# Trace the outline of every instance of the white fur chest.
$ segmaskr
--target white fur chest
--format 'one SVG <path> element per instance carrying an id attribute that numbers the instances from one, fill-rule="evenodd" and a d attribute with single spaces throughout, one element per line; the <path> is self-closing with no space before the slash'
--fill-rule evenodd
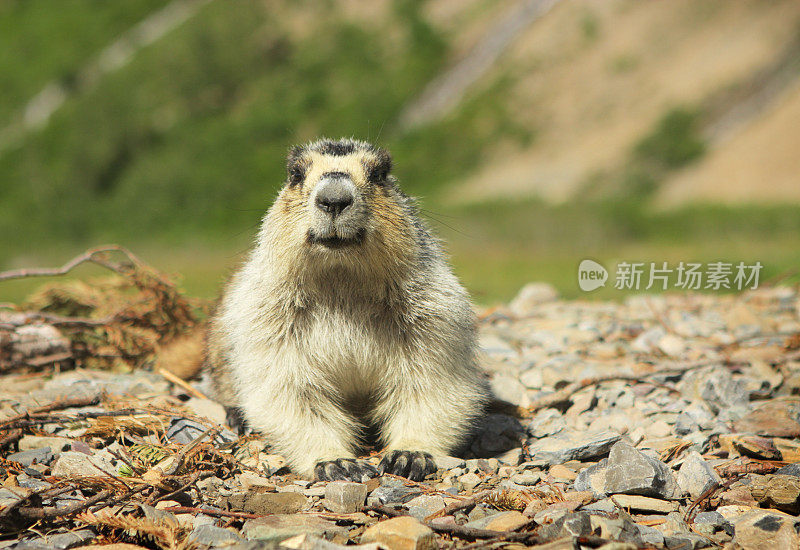
<path id="1" fill-rule="evenodd" d="M 385 384 L 388 375 L 402 360 L 404 335 L 388 307 L 365 297 L 329 295 L 329 300 L 307 299 L 300 305 L 284 300 L 260 301 L 257 288 L 234 285 L 223 306 L 223 317 L 232 347 L 233 373 L 244 390 L 255 381 L 291 379 L 299 382 L 326 387 L 345 398 L 367 395 Z"/>
<path id="2" fill-rule="evenodd" d="M 306 310 L 298 311 L 292 320 L 293 330 L 287 341 L 288 347 L 294 347 L 307 366 L 324 377 L 325 381 L 347 394 L 369 393 L 381 384 L 392 364 L 397 364 L 402 348 L 402 335 L 386 311 L 374 304 L 351 303 L 344 307 L 332 307 L 328 305 L 313 305 Z"/>

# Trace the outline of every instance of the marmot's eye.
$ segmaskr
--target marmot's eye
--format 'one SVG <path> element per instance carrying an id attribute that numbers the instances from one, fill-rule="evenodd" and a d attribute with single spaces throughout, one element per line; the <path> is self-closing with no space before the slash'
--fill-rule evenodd
<path id="1" fill-rule="evenodd" d="M 385 167 L 381 166 L 377 166 L 372 168 L 369 172 L 368 176 L 368 180 L 373 183 L 381 183 L 385 181 L 388 175 L 388 171 Z"/>
<path id="2" fill-rule="evenodd" d="M 289 181 L 291 185 L 296 185 L 302 182 L 304 178 L 304 173 L 301 167 L 297 166 L 291 168 L 289 174 Z"/>

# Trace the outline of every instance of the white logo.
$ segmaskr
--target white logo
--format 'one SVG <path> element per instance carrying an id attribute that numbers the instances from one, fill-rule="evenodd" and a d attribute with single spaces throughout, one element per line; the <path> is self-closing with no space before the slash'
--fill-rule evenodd
<path id="1" fill-rule="evenodd" d="M 608 278 L 608 272 L 601 264 L 589 259 L 585 259 L 580 262 L 578 270 L 578 281 L 580 289 L 586 292 L 592 291 L 602 286 L 604 286 Z"/>

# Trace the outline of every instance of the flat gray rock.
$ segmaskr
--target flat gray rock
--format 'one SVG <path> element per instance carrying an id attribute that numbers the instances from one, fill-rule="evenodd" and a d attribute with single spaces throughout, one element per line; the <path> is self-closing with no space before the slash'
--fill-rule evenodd
<path id="1" fill-rule="evenodd" d="M 574 482 L 574 488 L 578 491 L 591 491 L 596 495 L 605 495 L 605 483 L 608 459 L 604 459 L 593 465 L 580 471 Z"/>
<path id="2" fill-rule="evenodd" d="M 11 454 L 6 457 L 9 460 L 20 463 L 25 466 L 30 466 L 35 463 L 42 464 L 48 464 L 53 460 L 54 456 L 49 447 L 40 448 L 17 452 Z"/>
<path id="3" fill-rule="evenodd" d="M 614 444 L 620 440 L 620 434 L 608 431 L 590 433 L 561 432 L 557 435 L 543 438 L 538 440 L 534 439 L 529 440 L 529 453 L 533 458 L 543 460 L 551 465 L 562 464 L 570 460 L 576 460 L 581 461 L 590 460 L 607 455 Z"/>
<path id="4" fill-rule="evenodd" d="M 370 493 L 367 498 L 366 505 L 402 504 L 421 494 L 421 490 L 415 487 L 406 486 L 402 481 L 394 478 L 384 477 L 381 480 L 381 485 Z"/>
<path id="5" fill-rule="evenodd" d="M 214 548 L 215 547 L 228 547 L 233 544 L 244 541 L 242 538 L 230 530 L 210 525 L 201 525 L 192 530 L 188 537 L 189 540 L 202 547 Z"/>
<path id="6" fill-rule="evenodd" d="M 332 481 L 327 484 L 325 491 L 325 498 L 324 503 L 325 507 L 333 512 L 344 514 L 353 513 L 361 510 L 367 497 L 367 486 L 362 483 L 357 483 L 345 481 Z"/>
<path id="7" fill-rule="evenodd" d="M 247 520 L 244 524 L 241 531 L 244 537 L 251 540 L 255 539 L 259 540 L 279 542 L 288 538 L 301 534 L 309 534 L 322 537 L 327 536 L 332 536 L 337 533 L 346 533 L 348 528 L 339 526 L 334 522 L 310 515 L 284 514 L 277 514 L 262 518 Z"/>
<path id="8" fill-rule="evenodd" d="M 627 443 L 620 441 L 613 446 L 610 452 L 606 468 L 604 490 L 607 494 L 616 493 L 635 494 L 647 496 L 666 498 L 676 498 L 678 491 L 678 487 L 671 470 L 667 465 L 656 459 L 649 457 Z"/>
<path id="9" fill-rule="evenodd" d="M 695 499 L 699 498 L 706 490 L 714 484 L 721 484 L 722 480 L 716 472 L 702 457 L 697 451 L 690 451 L 680 468 L 677 475 L 677 482 L 681 490 Z"/>
<path id="10" fill-rule="evenodd" d="M 219 505 L 224 508 L 260 515 L 275 514 L 289 514 L 301 511 L 307 506 L 308 500 L 304 495 L 298 492 L 260 493 L 248 491 L 235 493 L 220 498 Z"/>

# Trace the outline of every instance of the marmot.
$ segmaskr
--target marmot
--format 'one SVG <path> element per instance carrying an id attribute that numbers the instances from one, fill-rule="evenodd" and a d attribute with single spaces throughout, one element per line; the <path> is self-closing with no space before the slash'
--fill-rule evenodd
<path id="1" fill-rule="evenodd" d="M 378 473 L 372 465 L 354 459 L 370 428 L 387 451 L 377 470 L 419 480 L 436 469 L 432 456 L 452 453 L 462 442 L 487 401 L 487 385 L 476 365 L 475 320 L 468 294 L 451 271 L 438 242 L 420 219 L 414 200 L 402 192 L 391 173 L 392 159 L 387 151 L 362 141 L 324 139 L 290 149 L 287 165 L 288 180 L 267 212 L 249 257 L 228 283 L 208 329 L 206 367 L 221 402 L 238 407 L 248 426 L 267 435 L 268 441 L 297 473 L 324 480 L 343 479 L 361 481 Z"/>

